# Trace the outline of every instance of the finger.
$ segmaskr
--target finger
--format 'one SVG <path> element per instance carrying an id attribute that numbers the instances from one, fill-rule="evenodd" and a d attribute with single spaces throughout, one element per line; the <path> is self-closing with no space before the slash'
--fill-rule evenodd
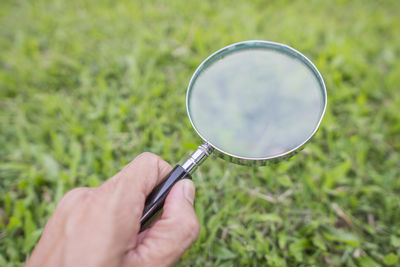
<path id="1" fill-rule="evenodd" d="M 121 188 L 119 189 L 125 189 L 125 185 L 130 185 L 134 184 L 139 186 L 135 188 L 135 192 L 139 190 L 147 196 L 151 191 L 172 169 L 170 165 L 159 156 L 150 152 L 144 152 L 138 156 L 113 177 L 103 185 L 107 186 L 110 185 L 114 186 L 118 184 Z"/>
<path id="2" fill-rule="evenodd" d="M 96 195 L 90 199 L 104 210 L 104 214 L 108 214 L 113 218 L 109 219 L 116 223 L 120 228 L 125 229 L 126 236 L 131 235 L 134 243 L 135 241 L 137 232 L 139 231 L 140 225 L 139 221 L 142 214 L 146 197 L 151 191 L 168 173 L 172 168 L 170 165 L 158 156 L 152 153 L 147 152 L 141 154 L 137 157 L 112 178 L 105 183 L 96 190 Z"/>
<path id="3" fill-rule="evenodd" d="M 177 261 L 188 247 L 197 239 L 200 228 L 193 206 L 194 192 L 194 185 L 192 181 L 188 179 L 184 179 L 175 184 L 168 195 L 165 202 L 161 218 L 150 228 L 143 238 L 141 242 L 136 248 L 126 255 L 126 266 L 139 266 L 148 264 L 150 259 L 153 266 L 160 266 L 171 265 Z"/>
<path id="4" fill-rule="evenodd" d="M 146 196 L 150 193 L 153 188 L 165 178 L 172 168 L 168 163 L 158 156 L 150 152 L 146 152 L 139 155 L 112 178 L 101 186 L 101 190 L 111 194 L 116 197 L 120 205 L 128 207 L 128 209 L 140 206 L 140 211 L 138 216 L 142 215 L 143 208 Z"/>

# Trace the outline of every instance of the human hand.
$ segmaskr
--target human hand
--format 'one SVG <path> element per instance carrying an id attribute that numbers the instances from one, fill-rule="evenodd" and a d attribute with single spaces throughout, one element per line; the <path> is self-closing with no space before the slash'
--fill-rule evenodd
<path id="1" fill-rule="evenodd" d="M 194 190 L 193 182 L 188 179 L 184 179 L 175 184 L 166 198 L 162 215 L 155 220 L 147 229 L 140 233 L 140 221 L 146 197 L 159 182 L 172 170 L 171 166 L 159 157 L 151 153 L 143 153 L 136 158 L 122 170 L 99 187 L 93 188 L 77 188 L 67 193 L 59 203 L 54 213 L 47 223 L 40 240 L 25 266 L 108 266 L 169 266 L 175 263 L 197 238 L 200 230 L 199 224 L 193 208 Z"/>

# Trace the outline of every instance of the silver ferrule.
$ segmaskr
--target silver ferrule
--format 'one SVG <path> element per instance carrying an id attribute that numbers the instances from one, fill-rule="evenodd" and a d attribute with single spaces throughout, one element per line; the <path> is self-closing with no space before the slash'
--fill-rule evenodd
<path id="1" fill-rule="evenodd" d="M 199 165 L 212 153 L 213 149 L 208 143 L 204 143 L 198 147 L 195 152 L 191 155 L 189 159 L 188 159 L 182 164 L 182 168 L 184 168 L 188 173 L 192 173 L 198 165 Z"/>

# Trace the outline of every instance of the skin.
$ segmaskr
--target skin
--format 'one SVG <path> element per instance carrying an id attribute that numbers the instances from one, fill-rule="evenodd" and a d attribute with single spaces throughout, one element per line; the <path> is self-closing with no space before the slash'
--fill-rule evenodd
<path id="1" fill-rule="evenodd" d="M 193 207 L 195 189 L 192 181 L 187 179 L 182 180 L 175 184 L 168 195 L 163 208 L 163 213 L 143 233 L 138 233 L 140 229 L 140 221 L 146 197 L 157 184 L 172 170 L 171 166 L 159 157 L 151 153 L 146 152 L 137 157 L 114 176 L 97 188 L 76 188 L 66 194 L 58 204 L 54 213 L 47 223 L 40 239 L 26 265 L 30 267 L 35 266 L 141 266 L 170 266 L 179 260 L 182 255 L 198 237 L 200 226 Z"/>

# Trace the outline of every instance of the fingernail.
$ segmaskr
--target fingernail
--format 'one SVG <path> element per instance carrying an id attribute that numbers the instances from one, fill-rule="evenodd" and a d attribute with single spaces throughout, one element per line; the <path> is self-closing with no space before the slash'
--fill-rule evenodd
<path id="1" fill-rule="evenodd" d="M 192 181 L 188 179 L 184 179 L 183 181 L 184 185 L 184 195 L 187 200 L 193 205 L 194 200 L 195 190 L 194 185 Z"/>

